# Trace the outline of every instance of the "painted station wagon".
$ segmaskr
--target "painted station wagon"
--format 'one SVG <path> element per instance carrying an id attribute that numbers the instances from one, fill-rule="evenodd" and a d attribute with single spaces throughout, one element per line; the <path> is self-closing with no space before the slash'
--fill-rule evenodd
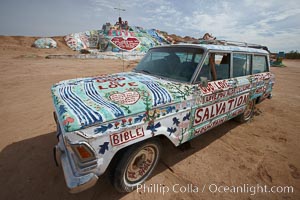
<path id="1" fill-rule="evenodd" d="M 57 125 L 57 136 L 59 141 L 54 150 L 56 163 L 61 165 L 64 172 L 66 183 L 71 192 L 76 193 L 91 187 L 97 182 L 99 176 L 109 169 L 111 174 L 112 183 L 118 191 L 130 192 L 147 179 L 157 164 L 162 150 L 160 140 L 167 137 L 176 147 L 233 118 L 241 122 L 246 122 L 252 117 L 255 104 L 259 103 L 265 99 L 270 98 L 274 81 L 274 76 L 270 71 L 269 56 L 268 51 L 258 48 L 254 48 L 231 45 L 202 44 L 194 45 L 187 44 L 182 45 L 161 46 L 150 49 L 133 71 L 88 78 L 84 78 L 62 81 L 52 86 L 52 92 L 55 110 L 54 115 Z"/>

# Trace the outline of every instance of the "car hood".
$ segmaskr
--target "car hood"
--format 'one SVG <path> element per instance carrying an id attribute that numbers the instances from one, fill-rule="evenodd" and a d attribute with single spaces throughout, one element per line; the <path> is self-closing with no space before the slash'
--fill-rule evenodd
<path id="1" fill-rule="evenodd" d="M 82 129 L 91 125 L 104 123 L 116 119 L 125 117 L 139 113 L 144 113 L 152 108 L 174 103 L 179 102 L 186 98 L 184 91 L 189 94 L 190 87 L 186 84 L 175 83 L 144 74 L 132 72 L 128 72 L 89 78 L 84 78 L 62 81 L 57 84 L 53 85 L 51 89 L 53 100 L 57 115 L 64 129 L 68 132 Z M 184 87 L 184 90 L 180 89 Z"/>

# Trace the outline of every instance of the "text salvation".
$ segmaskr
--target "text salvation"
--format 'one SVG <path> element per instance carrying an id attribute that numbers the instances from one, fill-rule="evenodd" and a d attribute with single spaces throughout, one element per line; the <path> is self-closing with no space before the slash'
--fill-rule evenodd
<path id="1" fill-rule="evenodd" d="M 240 106 L 244 105 L 248 102 L 249 94 L 245 94 L 232 98 L 228 100 L 213 104 L 205 107 L 201 107 L 197 109 L 196 109 L 195 113 L 194 126 L 195 126 L 206 121 L 218 116 L 226 113 Z"/>

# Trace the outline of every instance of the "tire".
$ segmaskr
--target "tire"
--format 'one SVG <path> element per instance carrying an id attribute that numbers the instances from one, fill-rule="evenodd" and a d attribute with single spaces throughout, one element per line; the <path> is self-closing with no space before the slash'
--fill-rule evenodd
<path id="1" fill-rule="evenodd" d="M 250 120 L 253 116 L 255 105 L 255 99 L 253 100 L 251 100 L 247 103 L 245 111 L 241 114 L 234 118 L 235 121 L 242 123 L 244 123 Z"/>
<path id="2" fill-rule="evenodd" d="M 120 192 L 130 192 L 136 189 L 138 185 L 142 184 L 151 174 L 153 170 L 156 166 L 160 157 L 161 147 L 160 141 L 157 139 L 152 139 L 147 141 L 130 146 L 121 156 L 119 161 L 116 166 L 112 179 L 114 187 Z"/>

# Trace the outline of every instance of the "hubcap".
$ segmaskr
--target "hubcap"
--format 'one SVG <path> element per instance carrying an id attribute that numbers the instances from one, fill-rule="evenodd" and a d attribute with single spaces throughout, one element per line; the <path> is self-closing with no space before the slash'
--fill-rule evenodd
<path id="1" fill-rule="evenodd" d="M 126 175 L 126 179 L 130 182 L 136 182 L 142 179 L 151 169 L 152 168 L 156 158 L 156 151 L 154 147 L 150 146 L 146 146 L 140 151 L 136 154 L 129 164 L 127 170 Z"/>

